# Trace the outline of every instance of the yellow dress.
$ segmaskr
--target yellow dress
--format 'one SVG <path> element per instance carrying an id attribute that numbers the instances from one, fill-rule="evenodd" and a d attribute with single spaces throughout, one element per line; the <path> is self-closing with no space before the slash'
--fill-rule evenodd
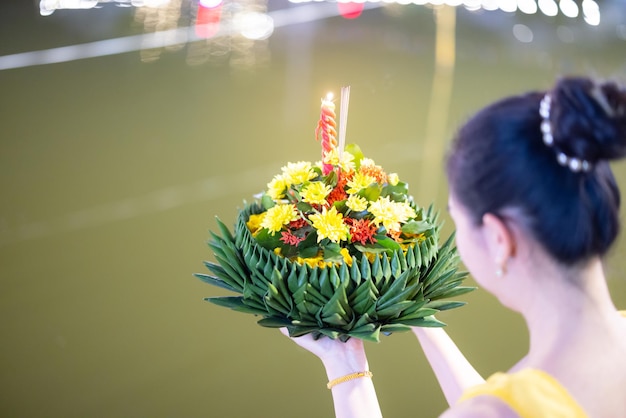
<path id="1" fill-rule="evenodd" d="M 484 384 L 480 384 L 465 391 L 459 401 L 466 400 L 477 396 L 486 395 L 494 396 L 503 401 L 522 418 L 589 418 L 583 409 L 561 384 L 549 374 L 541 370 L 535 369 L 524 369 L 514 373 L 496 373 L 489 377 Z M 626 317 L 626 311 L 621 311 L 622 316 Z"/>
<path id="2" fill-rule="evenodd" d="M 496 373 L 488 378 L 485 383 L 471 388 L 465 391 L 460 400 L 461 401 L 474 397 L 484 395 L 494 396 L 503 401 L 522 418 L 589 418 L 582 408 L 559 382 L 546 372 L 536 369 L 524 369 L 514 373 Z"/>

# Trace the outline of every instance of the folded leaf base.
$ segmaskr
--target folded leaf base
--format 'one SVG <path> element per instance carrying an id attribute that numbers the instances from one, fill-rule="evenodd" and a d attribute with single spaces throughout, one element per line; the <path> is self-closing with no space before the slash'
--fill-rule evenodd
<path id="1" fill-rule="evenodd" d="M 351 265 L 345 262 L 324 267 L 314 267 L 289 260 L 259 245 L 248 229 L 246 223 L 251 214 L 261 213 L 265 209 L 257 203 L 247 204 L 239 213 L 235 226 L 234 234 L 218 219 L 221 235 L 211 232 L 210 246 L 217 262 L 204 262 L 211 274 L 194 274 L 206 283 L 232 291 L 239 296 L 208 297 L 204 300 L 241 312 L 249 313 L 262 317 L 257 323 L 266 327 L 286 327 L 292 337 L 311 333 L 315 339 L 324 336 L 345 341 L 351 337 L 378 342 L 380 335 L 409 330 L 411 326 L 440 327 L 446 325 L 433 317 L 438 312 L 459 307 L 466 303 L 449 299 L 475 290 L 462 284 L 468 273 L 458 270 L 458 255 L 451 235 L 442 246 L 438 245 L 439 225 L 421 242 L 404 249 L 373 254 L 353 256 Z M 426 220 L 436 225 L 436 216 L 430 208 L 424 213 Z"/>

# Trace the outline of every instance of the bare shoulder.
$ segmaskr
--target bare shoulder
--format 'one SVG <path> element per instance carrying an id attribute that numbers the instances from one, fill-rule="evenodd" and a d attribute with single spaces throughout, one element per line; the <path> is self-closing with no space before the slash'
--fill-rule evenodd
<path id="1" fill-rule="evenodd" d="M 515 412 L 504 402 L 495 396 L 483 395 L 466 400 L 455 405 L 443 413 L 439 418 L 519 418 L 519 415 Z"/>

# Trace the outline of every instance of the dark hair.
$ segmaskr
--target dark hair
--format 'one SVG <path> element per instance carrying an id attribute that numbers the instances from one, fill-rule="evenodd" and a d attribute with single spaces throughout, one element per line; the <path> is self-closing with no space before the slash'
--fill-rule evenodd
<path id="1" fill-rule="evenodd" d="M 612 82 L 597 83 L 587 78 L 563 78 L 548 92 L 534 92 L 506 98 L 483 109 L 470 119 L 458 132 L 448 157 L 446 166 L 451 192 L 472 216 L 477 224 L 481 224 L 483 215 L 488 212 L 503 217 L 505 209 L 518 209 L 523 215 L 524 224 L 555 259 L 566 264 L 573 264 L 595 255 L 604 255 L 620 232 L 619 217 L 620 194 L 608 161 L 626 156 L 626 90 Z M 550 123 L 554 140 L 551 146 L 544 144 L 540 127 L 542 119 L 539 113 L 540 102 L 546 93 L 551 97 Z M 590 162 L 592 166 L 591 170 L 577 172 L 556 162 L 558 153 Z"/>

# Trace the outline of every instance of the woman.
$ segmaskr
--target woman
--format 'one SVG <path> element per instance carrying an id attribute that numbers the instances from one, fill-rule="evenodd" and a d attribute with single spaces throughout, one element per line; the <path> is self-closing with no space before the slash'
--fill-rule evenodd
<path id="1" fill-rule="evenodd" d="M 496 296 L 503 305 L 521 314 L 529 330 L 530 342 L 528 354 L 505 373 L 497 373 L 485 381 L 473 368 L 442 329 L 413 328 L 450 405 L 444 417 L 626 417 L 626 318 L 614 306 L 606 284 L 601 261 L 618 235 L 620 194 L 608 162 L 626 156 L 626 90 L 612 82 L 598 82 L 585 78 L 563 78 L 549 91 L 506 98 L 481 110 L 458 131 L 445 167 L 450 185 L 449 210 L 457 229 L 457 246 L 463 262 L 481 287 Z M 293 339 L 320 358 L 326 368 L 337 417 L 381 417 L 362 342 L 351 338 L 346 344 L 328 339 L 313 340 L 309 335 Z"/>

